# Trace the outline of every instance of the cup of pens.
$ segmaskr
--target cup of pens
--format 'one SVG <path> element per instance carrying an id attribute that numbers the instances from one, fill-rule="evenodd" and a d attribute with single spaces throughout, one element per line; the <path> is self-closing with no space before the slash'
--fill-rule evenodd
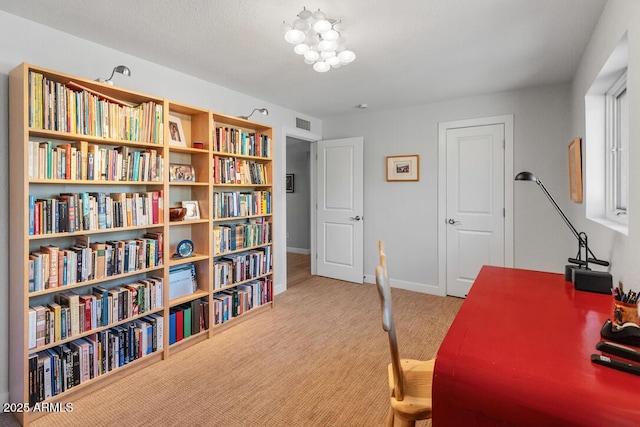
<path id="1" fill-rule="evenodd" d="M 629 322 L 638 323 L 638 298 L 640 297 L 640 293 L 638 293 L 633 291 L 623 292 L 622 287 L 620 286 L 614 289 L 613 319 L 612 320 L 614 324 L 621 325 L 624 323 Z"/>

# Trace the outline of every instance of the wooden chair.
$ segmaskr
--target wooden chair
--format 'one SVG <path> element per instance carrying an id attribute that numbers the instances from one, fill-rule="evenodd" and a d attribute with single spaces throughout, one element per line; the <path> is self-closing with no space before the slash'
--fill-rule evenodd
<path id="1" fill-rule="evenodd" d="M 433 374 L 435 359 L 424 361 L 409 359 L 400 359 L 395 331 L 393 309 L 385 255 L 382 241 L 379 241 L 380 264 L 374 270 L 382 308 L 383 328 L 388 334 L 391 356 L 391 361 L 388 368 L 391 407 L 387 419 L 387 426 L 414 426 L 417 420 L 431 419 L 432 403 L 431 394 Z"/>

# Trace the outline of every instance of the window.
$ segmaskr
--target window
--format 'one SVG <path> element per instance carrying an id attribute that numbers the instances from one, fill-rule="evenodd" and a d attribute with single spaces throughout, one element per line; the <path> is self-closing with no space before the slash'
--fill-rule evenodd
<path id="1" fill-rule="evenodd" d="M 627 224 L 628 188 L 628 155 L 629 140 L 628 127 L 629 123 L 626 79 L 627 75 L 626 70 L 614 83 L 605 95 L 606 158 L 606 184 L 605 188 L 607 204 L 606 211 L 606 217 L 612 221 Z"/>
<path id="2" fill-rule="evenodd" d="M 629 112 L 627 86 L 628 52 L 628 35 L 625 33 L 612 52 L 585 95 L 585 150 L 586 156 L 584 174 L 586 195 L 586 218 L 628 236 L 628 197 L 634 184 L 629 182 Z"/>

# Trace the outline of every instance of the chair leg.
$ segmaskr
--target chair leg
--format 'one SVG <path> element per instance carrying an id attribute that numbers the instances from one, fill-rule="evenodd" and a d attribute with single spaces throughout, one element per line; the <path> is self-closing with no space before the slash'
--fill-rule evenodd
<path id="1" fill-rule="evenodd" d="M 405 419 L 394 413 L 393 426 L 394 427 L 415 427 L 415 421 Z"/>
<path id="2" fill-rule="evenodd" d="M 394 427 L 394 412 L 392 408 L 390 406 L 387 413 L 386 427 Z"/>

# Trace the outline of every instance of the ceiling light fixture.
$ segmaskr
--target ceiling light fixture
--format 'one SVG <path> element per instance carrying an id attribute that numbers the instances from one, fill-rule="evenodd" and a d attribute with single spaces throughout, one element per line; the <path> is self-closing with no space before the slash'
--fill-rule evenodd
<path id="1" fill-rule="evenodd" d="M 270 112 L 266 109 L 268 108 L 254 108 L 252 112 L 249 115 L 245 116 L 238 116 L 239 118 L 247 120 L 248 119 L 253 115 L 256 111 L 263 115 L 268 115 L 269 113 Z"/>
<path id="2" fill-rule="evenodd" d="M 313 13 L 303 8 L 291 26 L 284 21 L 284 26 L 286 31 L 284 37 L 286 41 L 294 45 L 294 53 L 304 56 L 305 63 L 312 65 L 316 72 L 326 72 L 333 68 L 338 68 L 354 61 L 356 57 L 355 53 L 347 49 L 345 44 L 346 40 L 340 33 L 345 29 L 341 21 L 329 18 L 319 9 Z"/>
<path id="3" fill-rule="evenodd" d="M 123 65 L 121 65 L 114 67 L 114 68 L 111 75 L 108 79 L 99 78 L 95 81 L 106 83 L 112 85 L 113 85 L 112 78 L 114 77 L 115 73 L 119 73 L 124 75 L 127 76 L 131 76 L 131 72 L 129 68 L 128 67 Z"/>

